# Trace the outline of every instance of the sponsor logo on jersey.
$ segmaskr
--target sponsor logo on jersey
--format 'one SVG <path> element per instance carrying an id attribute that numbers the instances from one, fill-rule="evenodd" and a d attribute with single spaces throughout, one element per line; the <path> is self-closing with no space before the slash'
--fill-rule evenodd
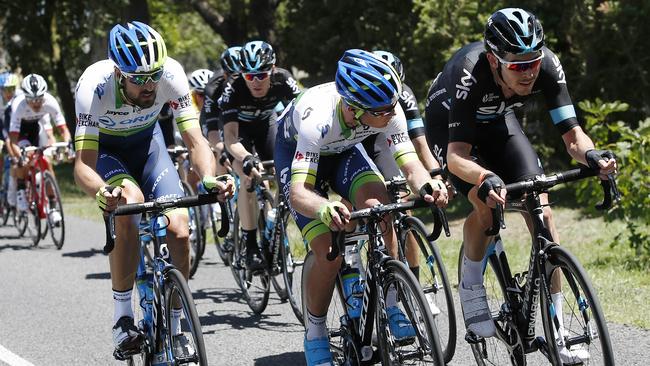
<path id="1" fill-rule="evenodd" d="M 552 60 L 554 66 L 557 73 L 558 78 L 557 83 L 560 84 L 566 84 L 565 75 L 561 64 L 558 57 L 555 55 L 553 55 Z"/>
<path id="2" fill-rule="evenodd" d="M 191 106 L 192 102 L 190 94 L 189 93 L 179 98 L 175 101 L 170 101 L 170 106 L 175 110 L 179 109 L 180 108 L 186 108 Z"/>
<path id="3" fill-rule="evenodd" d="M 301 120 L 304 120 L 308 118 L 313 110 L 313 108 L 309 107 L 307 108 L 306 108 L 301 117 Z"/>
<path id="4" fill-rule="evenodd" d="M 448 124 L 448 128 L 454 128 L 460 126 L 461 123 L 459 122 L 451 122 Z"/>
<path id="5" fill-rule="evenodd" d="M 306 152 L 305 155 L 305 162 L 314 163 L 316 163 L 317 164 L 319 160 L 319 153 L 310 152 Z"/>
<path id="6" fill-rule="evenodd" d="M 107 110 L 105 114 L 108 115 L 128 115 L 129 113 L 130 112 L 124 111 L 117 111 Z"/>
<path id="7" fill-rule="evenodd" d="M 477 81 L 471 73 L 463 67 L 464 76 L 460 80 L 461 84 L 456 84 L 456 98 L 465 100 L 467 98 L 470 86 L 474 85 Z"/>
<path id="8" fill-rule="evenodd" d="M 514 109 L 523 106 L 524 104 L 520 102 L 513 103 L 512 105 L 506 105 L 506 101 L 501 101 L 500 105 L 487 106 L 483 106 L 478 108 L 476 114 L 485 116 L 490 115 L 501 115 Z"/>
<path id="9" fill-rule="evenodd" d="M 417 109 L 417 104 L 414 95 L 405 90 L 404 89 L 400 95 L 400 99 L 404 104 L 406 108 L 404 109 L 407 110 L 412 110 Z"/>
<path id="10" fill-rule="evenodd" d="M 129 125 L 140 122 L 145 122 L 158 115 L 158 110 L 153 110 L 150 114 L 138 116 L 134 118 L 130 118 L 119 121 L 115 121 L 110 117 L 106 115 L 99 117 L 99 122 L 103 125 L 108 127 L 112 127 L 118 125 Z"/>
<path id="11" fill-rule="evenodd" d="M 394 134 L 389 137 L 391 138 L 387 138 L 388 147 L 392 145 L 391 144 L 395 145 L 408 141 L 409 139 L 405 132 L 401 132 L 403 133 Z"/>
<path id="12" fill-rule="evenodd" d="M 88 114 L 80 113 L 77 118 L 77 127 L 98 127 L 98 123 L 92 120 L 92 118 L 90 114 Z"/>
<path id="13" fill-rule="evenodd" d="M 330 129 L 330 126 L 327 124 L 319 124 L 317 128 L 318 128 L 321 134 L 321 135 L 322 140 L 326 136 Z"/>
<path id="14" fill-rule="evenodd" d="M 304 160 L 304 156 L 300 151 L 296 151 L 296 153 L 294 157 L 295 160 L 300 161 Z"/>
<path id="15" fill-rule="evenodd" d="M 493 101 L 499 98 L 499 96 L 494 94 L 495 93 L 489 93 L 485 95 L 484 95 L 482 99 L 483 104 L 484 103 L 488 103 Z"/>

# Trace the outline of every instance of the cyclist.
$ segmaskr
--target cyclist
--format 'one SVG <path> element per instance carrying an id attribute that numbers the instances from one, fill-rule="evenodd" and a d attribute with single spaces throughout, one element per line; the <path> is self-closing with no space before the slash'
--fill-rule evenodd
<path id="1" fill-rule="evenodd" d="M 183 140 L 192 154 L 194 167 L 199 174 L 206 189 L 216 188 L 221 191 L 220 200 L 232 193 L 233 185 L 230 179 L 225 185 L 214 177 L 214 160 L 206 140 L 202 136 L 198 124 L 197 111 L 192 101 L 185 72 L 178 62 L 168 56 L 162 36 L 148 25 L 134 21 L 125 25 L 117 24 L 111 30 L 108 37 L 108 59 L 97 62 L 87 68 L 79 79 L 76 91 L 77 128 L 75 135 L 76 157 L 74 171 L 75 179 L 85 192 L 95 197 L 100 209 L 111 212 L 119 203 L 137 203 L 146 200 L 169 199 L 183 195 L 178 176 L 168 155 L 156 119 L 164 102 L 169 102 Z M 116 358 L 122 359 L 131 351 L 139 348 L 142 337 L 134 324 L 131 296 L 138 256 L 138 242 L 137 237 L 139 217 L 135 215 L 116 218 L 117 239 L 115 248 L 109 256 L 114 305 L 113 338 Z M 189 274 L 188 213 L 186 209 L 178 209 L 166 213 L 170 219 L 167 229 L 169 249 L 175 265 L 187 279 Z M 188 340 L 180 335 L 180 311 L 172 309 L 172 331 L 175 347 L 184 350 Z M 106 186 L 117 186 L 111 193 Z"/>
<path id="2" fill-rule="evenodd" d="M 19 84 L 19 78 L 16 74 L 9 72 L 4 72 L 0 74 L 0 96 L 2 99 L 4 104 L 0 109 L 0 144 L 2 144 L 0 155 L 0 172 L 4 172 L 4 168 L 5 160 L 3 155 L 7 153 L 9 148 L 12 148 L 11 144 L 8 144 L 9 128 L 8 130 L 11 113 L 11 103 L 16 96 L 22 93 L 21 89 L 16 89 Z M 15 206 L 15 193 L 14 194 L 13 206 Z M 0 177 L 1 181 L 4 177 L 4 173 Z M 15 183 L 13 189 L 15 191 Z"/>
<path id="3" fill-rule="evenodd" d="M 486 247 L 491 238 L 484 233 L 492 224 L 491 207 L 505 202 L 506 192 L 503 184 L 543 174 L 539 158 L 522 130 L 513 110 L 523 106 L 531 95 L 540 93 L 544 96 L 552 121 L 560 133 L 570 156 L 577 161 L 600 171 L 602 177 L 615 172 L 616 163 L 610 151 L 595 150 L 593 143 L 580 127 L 568 92 L 565 75 L 558 57 L 544 45 L 544 34 L 540 21 L 532 14 L 519 8 L 506 8 L 492 14 L 486 24 L 483 43 L 475 42 L 460 49 L 447 63 L 429 90 L 425 115 L 428 141 L 433 144 L 432 149 L 437 156 L 446 159 L 453 183 L 471 202 L 473 209 L 463 225 L 465 251 L 461 285 L 459 289 L 465 322 L 469 332 L 480 337 L 494 336 L 495 327 L 492 321 L 483 284 L 482 261 Z M 556 314 L 562 314 L 561 278 L 557 272 L 552 279 L 552 299 Z M 563 360 L 567 363 L 588 359 L 588 353 L 581 349 L 569 349 L 560 344 Z M 550 207 L 544 206 L 544 219 L 555 241 L 559 242 Z M 562 316 L 557 334 L 563 334 Z M 543 195 L 541 203 L 548 204 L 548 195 Z"/>
<path id="4" fill-rule="evenodd" d="M 205 88 L 206 99 L 201 113 L 205 115 L 205 125 L 208 140 L 215 151 L 218 160 L 217 171 L 225 173 L 230 167 L 230 161 L 227 154 L 224 149 L 223 136 L 223 122 L 221 118 L 221 109 L 219 108 L 218 101 L 228 83 L 232 83 L 240 74 L 239 54 L 240 56 L 241 46 L 234 46 L 227 49 L 222 53 L 220 58 L 221 70 L 217 71 L 209 81 Z"/>
<path id="5" fill-rule="evenodd" d="M 424 125 L 418 109 L 418 104 L 415 96 L 410 87 L 404 83 L 405 75 L 403 65 L 399 58 L 390 52 L 378 50 L 372 52 L 381 58 L 393 67 L 397 72 L 402 82 L 402 90 L 399 94 L 399 103 L 404 112 L 407 123 L 408 134 L 419 158 L 425 168 L 429 171 L 440 168 L 438 161 L 434 158 L 428 146 L 424 130 Z M 384 177 L 390 179 L 396 176 L 401 176 L 401 172 L 397 166 L 394 159 L 391 154 L 386 137 L 383 133 L 379 133 L 366 138 L 363 142 L 364 147 L 381 172 Z M 406 253 L 410 269 L 419 280 L 419 248 L 413 237 L 409 235 L 407 239 L 407 249 Z M 442 180 L 441 176 L 435 177 Z"/>
<path id="6" fill-rule="evenodd" d="M 47 92 L 48 87 L 44 78 L 37 74 L 29 74 L 22 80 L 21 87 L 23 94 L 15 98 L 11 105 L 11 113 L 9 125 L 9 134 L 12 147 L 9 152 L 16 161 L 20 158 L 20 149 L 29 146 L 44 146 L 51 145 L 54 141 L 51 124 L 49 118 L 53 118 L 62 137 L 65 142 L 71 142 L 71 137 L 59 104 L 55 98 Z M 26 211 L 28 206 L 25 190 L 25 183 L 26 167 L 20 166 L 13 166 L 11 176 L 15 177 L 17 190 L 16 197 L 16 207 L 21 211 Z M 53 222 L 59 222 L 62 216 L 54 209 L 51 213 Z M 44 132 L 48 135 L 47 142 L 41 141 L 41 136 Z"/>
<path id="7" fill-rule="evenodd" d="M 220 107 L 223 112 L 225 148 L 230 155 L 235 172 L 241 177 L 248 177 L 243 185 L 249 185 L 251 177 L 259 177 L 258 167 L 260 160 L 273 160 L 273 146 L 277 129 L 275 108 L 280 101 L 285 105 L 300 93 L 296 82 L 287 70 L 275 67 L 276 56 L 270 44 L 262 41 L 253 41 L 245 44 L 240 51 L 240 64 L 242 76 L 228 84 L 220 99 Z M 263 261 L 257 241 L 257 227 L 254 208 L 255 202 L 255 194 L 242 188 L 238 194 L 238 210 L 242 232 L 241 240 L 246 244 L 246 266 L 250 270 L 263 268 Z M 258 153 L 259 158 L 252 154 Z"/>
<path id="8" fill-rule="evenodd" d="M 325 321 L 335 279 L 341 264 L 341 258 L 331 262 L 326 259 L 331 243 L 331 230 L 341 230 L 349 218 L 349 210 L 339 201 L 329 202 L 326 197 L 326 184 L 358 208 L 370 207 L 376 204 L 389 202 L 383 178 L 359 142 L 373 134 L 384 133 L 390 141 L 388 145 L 394 159 L 413 189 L 422 193 L 425 200 L 441 205 L 447 204 L 446 188 L 440 180 L 431 178 L 418 159 L 408 135 L 404 113 L 398 102 L 401 84 L 398 74 L 391 66 L 369 52 L 353 49 L 345 52 L 338 64 L 335 82 L 318 85 L 307 90 L 287 107 L 280 118 L 275 151 L 275 166 L 278 173 L 278 184 L 304 237 L 317 257 L 310 269 L 304 295 L 306 300 L 307 312 L 305 316 L 306 329 L 304 346 L 307 365 L 333 365 Z M 388 291 L 386 299 L 391 330 L 399 340 L 415 336 L 414 329 L 396 305 L 397 294 L 394 288 Z M 388 216 L 384 222 L 384 237 L 388 250 L 394 258 L 397 254 L 396 240 L 392 227 L 391 220 Z M 433 189 L 433 196 L 426 194 L 426 187 Z"/>

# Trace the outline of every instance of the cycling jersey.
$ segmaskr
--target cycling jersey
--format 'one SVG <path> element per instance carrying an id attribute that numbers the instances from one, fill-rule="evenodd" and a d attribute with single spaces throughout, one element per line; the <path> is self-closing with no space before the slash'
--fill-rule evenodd
<path id="1" fill-rule="evenodd" d="M 151 107 L 142 108 L 128 104 L 124 101 L 119 83 L 115 76 L 114 63 L 109 60 L 100 61 L 88 67 L 82 75 L 77 85 L 76 100 L 77 128 L 75 134 L 75 145 L 77 150 L 98 150 L 97 173 L 109 184 L 118 184 L 122 180 L 127 179 L 140 186 L 146 199 L 168 199 L 183 195 L 179 177 L 169 156 L 166 151 L 163 137 L 156 122 L 163 105 L 169 103 L 179 131 L 183 132 L 189 129 L 199 127 L 196 107 L 193 104 L 187 79 L 182 66 L 176 61 L 168 57 L 163 67 L 164 73 L 157 86 L 155 101 Z"/>
<path id="2" fill-rule="evenodd" d="M 27 103 L 27 101 L 24 95 L 17 96 L 11 104 L 11 114 L 9 128 L 9 132 L 19 134 L 24 125 L 38 125 L 39 121 L 48 113 L 54 120 L 57 127 L 65 126 L 65 119 L 61 111 L 59 104 L 51 94 L 47 93 L 44 96 L 44 103 L 38 111 L 33 110 Z M 51 124 L 49 122 L 44 126 L 51 129 Z"/>
<path id="3" fill-rule="evenodd" d="M 356 192 L 363 184 L 373 182 L 383 182 L 383 177 L 365 151 L 360 143 L 368 136 L 382 132 L 387 136 L 387 144 L 398 166 L 402 167 L 405 163 L 418 159 L 407 132 L 406 120 L 401 106 L 397 105 L 395 109 L 395 115 L 384 128 L 375 128 L 360 124 L 354 127 L 349 127 L 344 123 L 341 99 L 333 82 L 313 87 L 304 92 L 288 106 L 280 117 L 275 148 L 275 167 L 278 174 L 278 185 L 286 200 L 290 204 L 289 189 L 291 184 L 302 182 L 312 185 L 317 192 L 326 196 L 327 184 L 340 195 L 354 204 Z M 305 239 L 309 242 L 317 236 L 329 230 L 320 220 L 308 218 L 296 212 L 289 204 L 293 216 Z"/>

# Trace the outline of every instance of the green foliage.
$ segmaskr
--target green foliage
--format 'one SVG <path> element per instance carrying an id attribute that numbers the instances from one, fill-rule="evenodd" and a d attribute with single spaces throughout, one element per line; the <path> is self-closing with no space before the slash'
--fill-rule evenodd
<path id="1" fill-rule="evenodd" d="M 611 117 L 613 113 L 628 111 L 629 105 L 618 101 L 606 103 L 597 98 L 594 102 L 586 101 L 579 103 L 580 108 L 585 111 L 586 129 L 594 141 L 600 142 L 599 148 L 610 149 L 616 154 L 620 172 L 617 177 L 618 187 L 623 197 L 622 201 L 613 213 L 612 217 L 622 217 L 626 223 L 626 230 L 617 236 L 613 246 L 625 241 L 637 252 L 639 264 L 650 265 L 650 212 L 650 118 L 640 121 L 637 128 L 633 129 L 629 124 Z M 582 182 L 578 185 L 577 194 L 578 200 L 586 205 L 593 203 L 602 195 L 600 186 L 592 180 Z"/>

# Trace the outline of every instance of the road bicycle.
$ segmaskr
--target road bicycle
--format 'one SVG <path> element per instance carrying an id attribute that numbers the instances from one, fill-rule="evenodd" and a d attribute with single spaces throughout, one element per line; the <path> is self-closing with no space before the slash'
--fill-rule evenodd
<path id="1" fill-rule="evenodd" d="M 170 219 L 165 215 L 166 211 L 177 208 L 189 208 L 204 204 L 211 204 L 217 202 L 217 194 L 202 194 L 165 201 L 159 201 L 122 205 L 105 217 L 107 236 L 107 241 L 104 251 L 107 255 L 114 247 L 116 237 L 113 217 L 123 215 L 144 214 L 149 215 L 140 226 L 140 257 L 135 280 L 141 313 L 137 323 L 138 328 L 142 333 L 144 341 L 139 348 L 123 352 L 115 351 L 114 356 L 130 365 L 177 365 L 191 363 L 207 366 L 207 357 L 199 318 L 190 289 L 182 273 L 171 264 L 170 252 L 166 242 L 166 229 Z M 180 327 L 174 329 L 172 312 L 180 312 Z M 229 222 L 225 219 L 221 221 L 227 226 Z M 189 340 L 187 344 L 182 343 L 183 339 Z"/>
<path id="2" fill-rule="evenodd" d="M 595 176 L 599 173 L 589 168 L 580 168 L 546 176 L 544 175 L 506 185 L 507 195 L 506 208 L 529 213 L 533 228 L 529 265 L 526 272 L 512 274 L 498 229 L 506 228 L 503 219 L 503 211 L 499 205 L 493 212 L 493 226 L 485 234 L 496 236 L 487 250 L 483 263 L 486 290 L 493 321 L 497 331 L 495 337 L 482 338 L 468 332 L 465 339 L 470 343 L 474 357 L 478 365 L 526 365 L 526 355 L 539 350 L 553 366 L 563 366 L 559 353 L 562 346 L 574 351 L 580 346 L 590 353 L 589 365 L 615 365 L 609 333 L 597 295 L 586 272 L 579 262 L 568 250 L 554 242 L 543 220 L 543 206 L 540 202 L 540 194 L 559 184 Z M 601 181 L 605 200 L 595 207 L 602 210 L 612 207 L 612 198 L 619 202 L 620 196 L 614 179 L 612 175 L 608 181 Z M 561 271 L 563 280 L 562 308 L 557 310 L 551 299 L 551 276 L 557 270 Z M 538 310 L 541 314 L 544 336 L 537 336 L 536 323 Z M 463 246 L 459 254 L 459 280 L 462 272 Z"/>
<path id="3" fill-rule="evenodd" d="M 327 260 L 335 260 L 342 252 L 344 257 L 352 253 L 359 252 L 366 248 L 364 275 L 359 277 L 361 283 L 353 287 L 364 291 L 356 291 L 350 295 L 363 298 L 359 318 L 352 317 L 349 312 L 349 305 L 352 299 L 345 296 L 343 278 L 350 268 L 348 261 L 344 258 L 335 282 L 335 295 L 328 311 L 327 324 L 333 357 L 337 365 L 367 365 L 380 362 L 384 365 L 411 364 L 425 364 L 444 365 L 444 358 L 436 325 L 429 304 L 415 276 L 404 263 L 387 255 L 380 225 L 385 215 L 428 206 L 423 200 L 385 204 L 352 212 L 350 219 L 365 219 L 365 224 L 361 230 L 352 233 L 338 232 L 332 233 L 332 250 L 327 256 Z M 386 298 L 389 289 L 395 289 L 397 296 L 397 305 L 415 329 L 415 336 L 398 340 L 389 328 Z M 306 310 L 305 289 L 311 267 L 316 257 L 311 250 L 305 259 L 302 276 L 303 296 L 303 314 Z M 377 351 L 372 345 L 378 345 Z"/>
<path id="4" fill-rule="evenodd" d="M 31 238 L 33 246 L 37 246 L 41 240 L 45 238 L 49 230 L 52 239 L 57 249 L 61 249 L 64 243 L 65 235 L 65 222 L 61 196 L 58 184 L 54 176 L 49 170 L 50 164 L 46 158 L 47 155 L 59 159 L 67 155 L 69 144 L 65 142 L 58 142 L 49 147 L 36 147 L 32 146 L 21 148 L 21 162 L 28 167 L 25 179 L 25 192 L 29 210 L 17 213 L 17 226 L 20 231 L 25 228 L 21 236 L 27 234 Z"/>
<path id="5" fill-rule="evenodd" d="M 439 237 L 443 228 L 446 236 L 450 236 L 449 226 L 443 209 L 433 208 L 434 232 L 429 233 L 421 220 L 404 212 L 397 212 L 393 214 L 393 223 L 398 241 L 398 247 L 399 259 L 410 267 L 406 255 L 407 238 L 411 237 L 417 245 L 420 253 L 419 260 L 419 282 L 433 315 L 440 338 L 440 342 L 446 364 L 450 362 L 454 356 L 456 345 L 456 318 L 453 291 L 448 279 L 447 272 L 435 239 Z M 391 202 L 400 202 L 411 193 L 405 177 L 397 176 L 385 182 Z M 440 172 L 433 172 L 432 176 L 436 175 Z"/>

